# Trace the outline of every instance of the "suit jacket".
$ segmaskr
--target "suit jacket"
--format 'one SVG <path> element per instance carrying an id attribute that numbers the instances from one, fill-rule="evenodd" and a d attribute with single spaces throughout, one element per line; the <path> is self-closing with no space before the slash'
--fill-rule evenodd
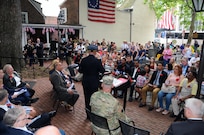
<path id="1" fill-rule="evenodd" d="M 63 78 L 57 71 L 53 71 L 53 72 L 50 76 L 50 80 L 53 86 L 53 88 L 57 93 L 60 99 L 63 100 L 67 101 L 67 98 L 71 98 L 73 96 L 71 95 L 67 92 L 68 87 L 67 89 L 66 83 L 63 79 Z"/>
<path id="2" fill-rule="evenodd" d="M 16 86 L 16 82 L 13 76 L 11 79 L 8 74 L 5 73 L 3 77 L 3 83 L 5 88 L 11 90 L 12 90 L 12 88 L 14 93 L 14 89 L 20 88 L 23 87 L 25 87 L 26 83 L 21 81 L 21 83 L 17 88 Z M 16 75 L 15 72 L 14 75 Z"/>
<path id="3" fill-rule="evenodd" d="M 99 84 L 99 77 L 100 79 L 99 73 L 102 73 L 102 75 L 105 71 L 104 66 L 103 68 L 101 61 L 98 59 L 94 57 L 96 56 L 92 55 L 90 55 L 86 57 L 82 59 L 82 60 L 79 66 L 79 72 L 82 73 L 83 73 L 83 78 L 82 82 L 83 86 L 86 86 L 90 88 L 90 91 L 97 91 Z"/>
<path id="4" fill-rule="evenodd" d="M 188 120 L 180 122 L 176 122 L 172 123 L 167 132 L 166 135 L 203 135 L 204 133 L 204 121 L 200 120 L 189 120 L 188 118 Z"/>
<path id="5" fill-rule="evenodd" d="M 164 71 L 162 71 L 159 78 L 159 83 L 158 88 L 161 88 L 163 83 L 164 83 L 167 78 L 167 73 Z M 154 71 L 151 78 L 149 83 L 152 84 L 153 84 L 154 80 L 155 81 L 157 74 L 158 71 Z"/>
<path id="6" fill-rule="evenodd" d="M 6 112 L 3 108 L 0 108 L 0 123 L 2 121 L 4 116 Z"/>
<path id="7" fill-rule="evenodd" d="M 34 135 L 31 133 L 29 133 L 25 131 L 18 129 L 16 129 L 12 127 L 6 126 L 2 123 L 0 121 L 0 134 L 3 135 Z"/>

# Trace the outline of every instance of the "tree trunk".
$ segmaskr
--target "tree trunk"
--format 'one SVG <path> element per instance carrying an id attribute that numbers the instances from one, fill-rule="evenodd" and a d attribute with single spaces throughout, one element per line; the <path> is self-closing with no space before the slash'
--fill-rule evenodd
<path id="1" fill-rule="evenodd" d="M 187 44 L 191 44 L 191 43 L 193 36 L 194 27 L 196 15 L 196 12 L 194 11 L 192 11 L 192 15 L 190 27 L 189 32 L 187 43 Z"/>
<path id="2" fill-rule="evenodd" d="M 0 23 L 1 21 L 0 30 L 0 68 L 2 68 L 5 64 L 9 63 L 13 66 L 15 70 L 20 71 L 22 58 L 22 49 L 21 45 L 22 41 L 22 34 L 21 7 L 21 1 L 19 0 L 1 0 L 0 5 Z"/>

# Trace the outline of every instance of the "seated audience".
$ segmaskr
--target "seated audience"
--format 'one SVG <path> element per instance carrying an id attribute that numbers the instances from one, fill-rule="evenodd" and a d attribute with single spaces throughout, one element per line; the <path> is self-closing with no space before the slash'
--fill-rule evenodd
<path id="1" fill-rule="evenodd" d="M 194 66 L 197 61 L 200 60 L 199 53 L 195 53 L 195 56 L 191 57 L 191 58 L 188 62 L 189 67 L 190 66 Z"/>
<path id="2" fill-rule="evenodd" d="M 194 98 L 190 98 L 185 100 L 184 114 L 187 119 L 186 121 L 175 122 L 171 124 L 167 132 L 166 131 L 166 135 L 203 135 L 204 131 L 204 124 L 203 120 L 204 110 L 204 104 L 201 100 Z"/>
<path id="3" fill-rule="evenodd" d="M 175 96 L 177 90 L 181 81 L 183 80 L 184 76 L 182 74 L 182 69 L 180 65 L 175 65 L 174 70 L 174 72 L 170 74 L 161 88 L 161 91 L 159 91 L 158 96 L 159 108 L 155 110 L 158 112 L 164 111 L 161 113 L 165 115 L 169 113 L 169 105 L 170 107 L 172 97 Z M 166 97 L 166 107 L 164 110 L 163 103 L 163 98 Z"/>
<path id="4" fill-rule="evenodd" d="M 113 86 L 113 77 L 105 75 L 102 79 L 103 80 L 102 85 L 102 90 L 98 91 L 93 94 L 92 94 L 90 102 L 91 110 L 91 112 L 97 115 L 107 118 L 109 127 L 111 129 L 117 129 L 111 132 L 111 133 L 115 135 L 120 135 L 121 131 L 120 131 L 118 119 L 125 120 L 123 121 L 130 122 L 130 120 L 124 113 L 122 109 L 122 106 L 119 105 L 119 101 L 112 96 L 111 93 L 110 93 Z M 100 128 L 94 125 L 92 125 L 93 131 L 98 135 L 104 135 L 108 134 L 108 131 Z"/>
<path id="5" fill-rule="evenodd" d="M 184 57 L 181 59 L 182 73 L 185 77 L 188 71 L 189 66 L 188 63 L 188 59 Z"/>
<path id="6" fill-rule="evenodd" d="M 150 69 L 154 71 L 157 69 L 157 65 L 155 61 L 155 59 L 156 58 L 152 57 L 150 59 Z"/>
<path id="7" fill-rule="evenodd" d="M 186 100 L 187 99 L 195 96 L 197 92 L 198 84 L 197 80 L 196 79 L 197 74 L 196 71 L 192 70 L 188 72 L 186 78 L 183 79 L 180 84 L 175 96 L 172 99 L 172 105 L 173 113 L 169 116 L 173 117 L 177 116 L 179 113 L 180 109 L 179 104 L 180 104 Z"/>
<path id="8" fill-rule="evenodd" d="M 114 64 L 112 58 L 108 58 L 106 61 L 104 66 L 105 72 L 113 72 L 114 70 Z"/>
<path id="9" fill-rule="evenodd" d="M 3 120 L 3 117 L 6 111 L 7 111 L 11 108 L 13 108 L 17 105 L 12 104 L 9 100 L 8 97 L 8 92 L 4 89 L 0 89 L 0 121 Z M 35 109 L 33 107 L 29 106 L 23 106 L 23 107 L 26 111 L 28 115 L 29 113 L 29 118 L 34 118 L 36 115 L 37 114 Z"/>
<path id="10" fill-rule="evenodd" d="M 163 70 L 168 74 L 166 75 L 171 75 L 169 74 L 173 73 L 173 67 L 171 63 L 167 64 L 166 63 L 166 68 Z"/>
<path id="11" fill-rule="evenodd" d="M 28 124 L 30 120 L 28 118 L 28 114 L 27 116 L 25 109 L 24 111 L 23 107 L 19 107 L 21 106 L 18 107 L 9 109 L 5 114 L 3 119 L 3 123 L 7 126 L 9 126 L 15 129 L 21 130 L 24 135 L 28 135 L 33 134 L 32 132 L 27 129 L 26 124 Z"/>
<path id="12" fill-rule="evenodd" d="M 144 69 L 143 68 L 140 72 L 140 76 L 139 74 L 136 81 L 136 85 L 135 89 L 137 93 L 138 91 L 139 97 L 138 95 L 137 99 L 141 100 L 141 89 L 144 87 L 146 83 L 146 79 L 145 75 L 146 73 Z"/>
<path id="13" fill-rule="evenodd" d="M 131 102 L 133 101 L 133 93 L 135 89 L 136 81 L 136 80 L 138 76 L 138 73 L 139 75 L 141 68 L 140 70 L 140 65 L 138 60 L 134 60 L 134 67 L 131 68 L 131 74 L 130 74 L 133 81 L 130 88 L 130 93 L 128 101 Z"/>
<path id="14" fill-rule="evenodd" d="M 33 130 L 35 130 L 39 128 L 44 126 L 52 124 L 51 123 L 51 118 L 55 116 L 56 112 L 57 111 L 52 111 L 48 113 L 44 113 L 36 117 L 36 112 L 34 108 L 30 106 L 22 106 L 23 108 L 26 112 L 27 115 L 28 113 L 28 118 L 31 120 L 28 125 L 28 127 L 32 129 Z M 20 106 L 17 106 L 9 102 L 8 98 L 8 94 L 6 90 L 2 89 L 0 89 L 0 121 L 2 121 L 5 114 L 10 108 L 15 108 Z"/>
<path id="15" fill-rule="evenodd" d="M 58 97 L 61 101 L 65 101 L 66 102 L 70 105 L 73 106 L 75 104 L 79 97 L 79 94 L 77 94 L 76 90 L 71 89 L 73 88 L 73 84 L 69 82 L 66 81 L 64 77 L 64 74 L 62 72 L 63 66 L 62 68 L 62 63 L 60 62 L 56 62 L 54 65 L 54 70 L 52 74 L 50 76 L 50 80 L 53 86 L 54 91 L 55 91 L 58 96 Z"/>
<path id="16" fill-rule="evenodd" d="M 162 85 L 165 81 L 167 77 L 167 73 L 164 71 L 163 70 L 163 65 L 160 61 L 157 65 L 157 70 L 153 72 L 152 76 L 148 84 L 144 87 L 143 87 L 141 91 L 142 99 L 141 104 L 140 102 L 139 107 L 143 107 L 146 106 L 146 101 L 147 91 L 151 91 L 152 93 L 152 98 L 151 105 L 150 105 L 148 110 L 151 111 L 154 109 L 154 105 L 157 97 L 157 95 L 160 90 Z"/>
<path id="17" fill-rule="evenodd" d="M 3 67 L 4 74 L 3 78 L 3 82 L 4 88 L 8 91 L 9 95 L 9 97 L 10 101 L 14 100 L 15 101 L 19 101 L 23 104 L 26 105 L 26 104 L 30 105 L 29 104 L 37 102 L 39 98 L 33 98 L 35 99 L 30 98 L 34 95 L 35 91 L 34 90 L 30 88 L 29 84 L 22 81 L 20 77 L 17 75 L 12 66 L 13 65 L 7 64 Z"/>

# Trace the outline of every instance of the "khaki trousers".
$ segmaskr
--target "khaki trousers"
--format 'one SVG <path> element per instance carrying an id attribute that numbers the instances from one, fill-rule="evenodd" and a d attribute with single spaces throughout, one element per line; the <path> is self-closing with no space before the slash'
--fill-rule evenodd
<path id="1" fill-rule="evenodd" d="M 147 94 L 147 90 L 148 91 L 152 92 L 152 99 L 151 106 L 154 106 L 157 96 L 157 95 L 160 90 L 160 88 L 154 88 L 148 85 L 146 85 L 146 86 L 142 88 L 141 92 L 142 96 L 142 103 L 146 103 Z"/>

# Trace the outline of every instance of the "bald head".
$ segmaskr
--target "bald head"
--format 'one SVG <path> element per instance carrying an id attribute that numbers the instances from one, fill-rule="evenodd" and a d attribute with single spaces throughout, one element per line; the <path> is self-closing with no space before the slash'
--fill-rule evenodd
<path id="1" fill-rule="evenodd" d="M 46 126 L 39 129 L 35 132 L 35 135 L 61 135 L 59 129 L 57 127 L 50 125 L 51 126 Z"/>

